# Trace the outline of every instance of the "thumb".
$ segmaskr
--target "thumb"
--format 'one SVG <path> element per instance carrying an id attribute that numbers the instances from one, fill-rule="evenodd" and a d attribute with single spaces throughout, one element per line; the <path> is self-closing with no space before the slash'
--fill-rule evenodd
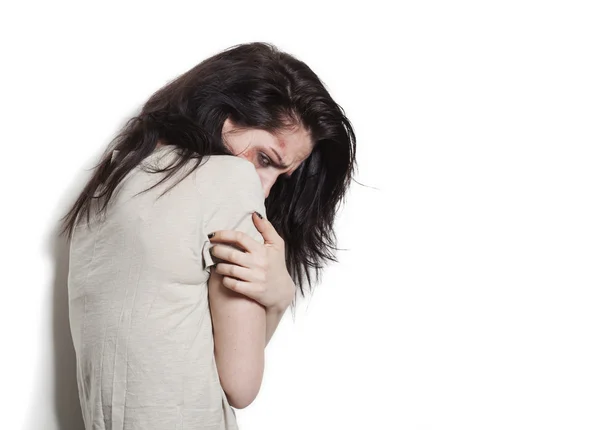
<path id="1" fill-rule="evenodd" d="M 281 240 L 281 238 L 277 232 L 274 227 L 267 219 L 257 212 L 254 212 L 252 217 L 254 224 L 263 237 L 265 244 L 275 244 Z"/>

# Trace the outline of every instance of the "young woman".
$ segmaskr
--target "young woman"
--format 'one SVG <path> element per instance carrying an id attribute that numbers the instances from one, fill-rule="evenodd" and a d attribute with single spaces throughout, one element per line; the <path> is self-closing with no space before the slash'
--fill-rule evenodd
<path id="1" fill-rule="evenodd" d="M 243 408 L 252 402 L 260 389 L 264 364 L 264 349 L 298 288 L 303 296 L 327 262 L 335 259 L 334 216 L 350 184 L 355 166 L 355 138 L 351 124 L 315 74 L 306 64 L 264 42 L 236 46 L 205 60 L 155 93 L 110 145 L 86 186 L 65 218 L 63 227 L 70 238 L 69 302 L 71 330 L 76 353 L 79 393 L 86 429 L 237 429 L 233 408 Z"/>

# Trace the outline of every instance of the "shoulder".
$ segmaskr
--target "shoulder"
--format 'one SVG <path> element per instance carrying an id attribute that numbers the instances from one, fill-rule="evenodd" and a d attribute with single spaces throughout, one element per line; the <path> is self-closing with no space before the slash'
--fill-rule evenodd
<path id="1" fill-rule="evenodd" d="M 197 180 L 205 180 L 230 181 L 241 180 L 253 182 L 261 182 L 253 164 L 244 158 L 226 155 L 213 155 L 204 157 L 196 175 Z"/>
<path id="2" fill-rule="evenodd" d="M 194 179 L 198 188 L 204 193 L 211 193 L 223 198 L 237 196 L 246 200 L 264 200 L 261 182 L 257 172 L 253 164 L 244 158 L 226 155 L 205 156 L 201 164 L 195 172 Z"/>
<path id="3" fill-rule="evenodd" d="M 254 225 L 252 218 L 252 212 L 266 213 L 264 193 L 259 176 L 253 164 L 243 158 L 232 156 L 210 156 L 203 159 L 195 174 L 196 185 L 200 195 L 201 205 L 204 216 L 204 227 L 207 232 L 219 230 L 237 230 L 245 233 L 259 242 L 263 241 L 262 237 Z"/>
<path id="4" fill-rule="evenodd" d="M 202 165 L 205 166 L 209 169 L 229 169 L 243 173 L 252 173 L 257 176 L 256 171 L 252 163 L 244 158 L 231 155 L 211 155 L 209 156 L 204 156 Z"/>

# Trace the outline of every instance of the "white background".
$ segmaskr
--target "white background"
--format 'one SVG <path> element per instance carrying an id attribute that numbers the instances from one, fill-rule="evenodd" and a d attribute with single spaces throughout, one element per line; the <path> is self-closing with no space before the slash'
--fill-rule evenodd
<path id="1" fill-rule="evenodd" d="M 340 263 L 330 268 L 311 300 L 300 303 L 295 322 L 288 313 L 269 346 L 264 384 L 256 402 L 238 414 L 241 430 L 298 429 L 600 429 L 600 15 L 593 1 L 325 2 L 174 2 L 38 2 L 2 6 L 1 14 L 1 239 L 2 265 L 0 405 L 2 430 L 79 430 L 73 354 L 67 318 L 65 245 L 55 239 L 56 223 L 81 188 L 100 152 L 123 124 L 157 88 L 210 55 L 239 42 L 268 41 L 306 61 L 323 80 L 356 126 L 360 173 L 339 219 Z"/>

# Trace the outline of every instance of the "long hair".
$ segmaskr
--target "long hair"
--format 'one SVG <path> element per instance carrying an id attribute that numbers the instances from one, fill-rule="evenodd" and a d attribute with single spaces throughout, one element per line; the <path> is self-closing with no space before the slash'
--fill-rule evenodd
<path id="1" fill-rule="evenodd" d="M 307 284 L 310 290 L 327 262 L 336 261 L 336 237 L 333 228 L 335 215 L 346 194 L 355 170 L 355 133 L 343 110 L 332 98 L 320 79 L 305 63 L 267 43 L 250 43 L 231 47 L 203 61 L 153 94 L 137 115 L 129 120 L 109 145 L 92 176 L 70 210 L 63 219 L 63 232 L 71 237 L 78 220 L 85 217 L 89 223 L 90 215 L 104 213 L 116 188 L 128 173 L 155 150 L 158 141 L 177 147 L 177 162 L 169 167 L 165 181 L 193 159 L 198 167 L 205 155 L 232 155 L 223 142 L 222 127 L 228 117 L 238 126 L 276 132 L 293 124 L 303 126 L 309 133 L 314 146 L 311 154 L 293 173 L 289 180 L 276 180 L 265 203 L 267 216 L 286 244 L 286 262 L 289 273 L 304 297 Z M 116 159 L 110 160 L 115 149 Z"/>

